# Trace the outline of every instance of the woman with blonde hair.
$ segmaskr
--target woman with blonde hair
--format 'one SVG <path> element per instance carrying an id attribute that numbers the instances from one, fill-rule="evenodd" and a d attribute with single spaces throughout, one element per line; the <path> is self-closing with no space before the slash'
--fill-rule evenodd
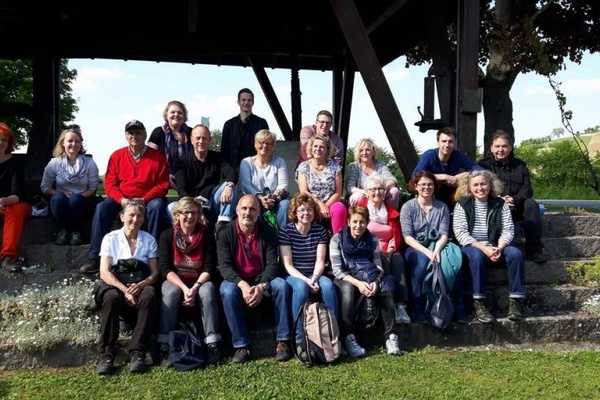
<path id="1" fill-rule="evenodd" d="M 317 204 L 323 220 L 317 222 L 329 224 L 333 234 L 339 232 L 346 224 L 347 209 L 341 201 L 343 185 L 342 167 L 332 160 L 334 149 L 331 142 L 327 137 L 318 134 L 310 138 L 307 147 L 307 153 L 308 159 L 300 164 L 296 171 L 296 177 L 300 193 L 311 195 Z"/>
<path id="2" fill-rule="evenodd" d="M 380 176 L 384 179 L 385 197 L 385 202 L 397 210 L 402 192 L 398 185 L 397 180 L 386 165 L 381 161 L 377 159 L 377 150 L 374 141 L 369 138 L 365 138 L 358 141 L 354 149 L 354 156 L 355 160 L 348 165 L 346 175 L 346 192 L 349 196 L 349 205 L 354 206 L 361 203 L 367 196 L 368 194 L 365 188 L 365 183 L 370 176 L 376 175 Z"/>
<path id="3" fill-rule="evenodd" d="M 56 237 L 55 244 L 60 245 L 80 245 L 83 241 L 83 221 L 90 218 L 93 214 L 97 190 L 99 186 L 99 170 L 94 160 L 90 157 L 85 155 L 86 151 L 83 146 L 83 138 L 80 130 L 73 128 L 63 130 L 57 141 L 53 153 L 53 157 L 48 163 L 44 170 L 41 186 L 42 193 L 50 198 L 50 209 L 56 225 Z"/>

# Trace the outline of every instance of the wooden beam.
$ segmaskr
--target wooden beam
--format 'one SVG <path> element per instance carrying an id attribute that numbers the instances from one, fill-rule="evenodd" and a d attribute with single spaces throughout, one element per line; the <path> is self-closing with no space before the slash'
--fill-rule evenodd
<path id="1" fill-rule="evenodd" d="M 398 0 L 393 3 L 383 12 L 371 23 L 366 28 L 367 33 L 369 35 L 394 14 L 406 5 L 410 0 Z"/>
<path id="2" fill-rule="evenodd" d="M 340 25 L 348 47 L 351 51 L 381 122 L 394 154 L 406 180 L 410 179 L 411 173 L 418 161 L 418 156 L 407 129 L 401 116 L 392 93 L 383 72 L 379 61 L 365 29 L 356 6 L 352 0 L 330 0 L 334 12 Z"/>
<path id="3" fill-rule="evenodd" d="M 188 32 L 190 33 L 194 33 L 197 31 L 197 27 L 198 5 L 198 0 L 188 0 Z"/>

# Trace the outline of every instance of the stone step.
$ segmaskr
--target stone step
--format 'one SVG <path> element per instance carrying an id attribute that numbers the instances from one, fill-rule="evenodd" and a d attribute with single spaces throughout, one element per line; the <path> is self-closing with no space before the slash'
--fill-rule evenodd
<path id="1" fill-rule="evenodd" d="M 577 236 L 596 236 L 600 235 L 600 214 L 573 215 L 567 214 L 546 214 L 542 216 L 543 228 L 543 233 L 544 237 L 554 237 Z"/>
<path id="2" fill-rule="evenodd" d="M 568 270 L 569 266 L 579 262 L 592 263 L 594 259 L 586 258 L 568 258 L 564 259 L 549 259 L 547 263 L 542 264 L 538 264 L 532 261 L 525 260 L 525 282 L 528 284 L 543 284 L 554 285 L 572 282 Z M 489 268 L 486 273 L 486 277 L 489 282 L 506 284 L 507 280 L 507 270 L 500 268 Z"/>
<path id="3" fill-rule="evenodd" d="M 407 350 L 431 346 L 443 348 L 487 346 L 505 346 L 531 343 L 537 345 L 542 343 L 581 342 L 597 340 L 597 333 L 600 328 L 600 316 L 578 312 L 562 311 L 551 313 L 531 315 L 521 322 L 513 322 L 505 318 L 499 318 L 495 323 L 485 324 L 475 321 L 464 324 L 453 323 L 447 330 L 439 330 L 429 326 L 414 324 L 402 324 L 397 326 L 402 349 Z M 96 346 L 91 343 L 87 345 L 74 345 L 67 342 L 46 351 L 31 353 L 23 352 L 10 345 L 0 345 L 0 370 L 12 370 L 26 368 L 59 367 L 93 365 L 97 360 Z M 254 358 L 273 358 L 275 349 L 275 333 L 273 329 L 263 329 L 250 332 L 252 338 L 251 351 Z M 378 325 L 369 331 L 357 334 L 359 343 L 369 349 L 383 346 L 384 342 L 382 327 Z M 221 344 L 223 362 L 229 362 L 232 353 L 230 340 L 226 339 Z M 115 365 L 125 364 L 127 356 L 124 347 L 125 339 L 121 339 Z"/>
<path id="4" fill-rule="evenodd" d="M 542 241 L 544 245 L 544 249 L 547 255 L 550 259 L 573 258 L 592 258 L 599 254 L 600 254 L 600 236 L 569 236 L 560 238 L 552 237 L 544 237 Z"/>

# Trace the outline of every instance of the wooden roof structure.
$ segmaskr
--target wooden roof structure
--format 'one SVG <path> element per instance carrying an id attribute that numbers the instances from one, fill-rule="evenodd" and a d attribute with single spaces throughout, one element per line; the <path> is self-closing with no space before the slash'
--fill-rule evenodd
<path id="1" fill-rule="evenodd" d="M 34 105 L 28 112 L 34 122 L 29 148 L 32 157 L 49 154 L 48 141 L 42 137 L 55 137 L 59 119 L 52 106 L 60 100 L 57 88 L 58 76 L 57 60 L 64 58 L 99 58 L 173 62 L 252 67 L 284 137 L 289 140 L 297 139 L 301 125 L 301 95 L 298 70 L 333 71 L 332 94 L 336 130 L 347 144 L 353 87 L 356 71 L 361 74 L 404 175 L 408 176 L 417 161 L 417 156 L 381 68 L 425 40 L 436 40 L 448 25 L 460 23 L 472 30 L 464 32 L 467 38 L 478 28 L 479 0 L 306 0 L 295 2 L 269 0 L 255 1 L 224 0 L 216 1 L 184 0 L 156 1 L 130 0 L 109 0 L 93 3 L 75 0 L 17 1 L 0 0 L 0 59 L 30 58 L 34 60 Z M 266 68 L 282 68 L 291 70 L 292 122 L 288 122 L 265 72 Z M 456 126 L 460 121 L 454 117 L 456 82 L 448 87 L 437 85 L 441 104 L 445 98 L 450 108 L 443 106 L 448 124 Z M 25 113 L 23 109 L 0 103 L 0 116 L 6 116 L 10 111 Z M 467 71 L 471 81 L 476 80 L 476 57 L 471 72 Z M 449 69 L 456 71 L 460 60 L 456 56 Z"/>

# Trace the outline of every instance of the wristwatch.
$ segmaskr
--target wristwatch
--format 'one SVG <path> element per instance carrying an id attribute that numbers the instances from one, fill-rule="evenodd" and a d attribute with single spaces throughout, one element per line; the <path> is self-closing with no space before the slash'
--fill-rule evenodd
<path id="1" fill-rule="evenodd" d="M 261 284 L 262 286 L 263 291 L 268 291 L 270 288 L 270 284 L 269 282 L 265 282 Z"/>
<path id="2" fill-rule="evenodd" d="M 232 188 L 236 185 L 232 182 L 228 182 L 224 185 L 231 188 Z"/>

